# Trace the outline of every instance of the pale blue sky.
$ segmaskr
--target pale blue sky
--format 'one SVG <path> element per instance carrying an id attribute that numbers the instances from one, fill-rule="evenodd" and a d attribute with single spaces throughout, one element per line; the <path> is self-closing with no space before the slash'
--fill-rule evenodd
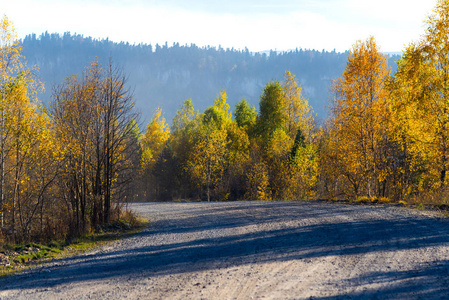
<path id="1" fill-rule="evenodd" d="M 386 52 L 401 51 L 405 45 L 418 39 L 425 29 L 423 21 L 431 12 L 437 1 L 432 0 L 195 0 L 1 0 L 0 14 L 6 14 L 14 23 L 20 39 L 30 33 L 55 32 L 59 33 L 70 32 L 98 38 L 106 38 L 118 42 L 163 44 L 167 41 L 170 46 L 174 41 L 183 44 L 195 43 L 200 46 L 208 45 L 242 49 L 246 47 L 251 51 L 260 51 L 272 49 L 285 50 L 297 48 L 346 51 L 359 39 L 365 39 L 371 35 L 375 37 L 382 50 Z"/>

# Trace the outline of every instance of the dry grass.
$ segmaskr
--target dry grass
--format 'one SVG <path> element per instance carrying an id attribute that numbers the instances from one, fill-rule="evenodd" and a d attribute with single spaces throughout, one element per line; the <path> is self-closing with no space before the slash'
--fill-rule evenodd
<path id="1" fill-rule="evenodd" d="M 106 244 L 135 234 L 148 225 L 148 221 L 138 217 L 131 211 L 124 211 L 117 220 L 102 226 L 98 232 L 84 235 L 78 238 L 67 240 L 56 240 L 41 244 L 34 243 L 20 244 L 14 244 L 0 243 L 0 255 L 8 260 L 8 263 L 0 264 L 0 276 L 10 275 L 23 270 L 31 266 L 39 264 L 54 259 L 67 257 L 82 253 L 102 246 Z"/>
<path id="2" fill-rule="evenodd" d="M 437 208 L 445 209 L 449 208 L 449 189 L 440 189 L 434 191 L 428 192 L 424 192 L 407 197 L 406 201 L 409 205 L 416 206 L 420 207 L 429 206 Z"/>

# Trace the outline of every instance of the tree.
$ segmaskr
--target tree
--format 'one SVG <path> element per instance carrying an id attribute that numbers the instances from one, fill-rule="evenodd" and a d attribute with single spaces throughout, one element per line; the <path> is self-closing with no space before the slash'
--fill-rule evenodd
<path id="1" fill-rule="evenodd" d="M 142 154 L 142 161 L 144 169 L 151 170 L 154 164 L 157 160 L 160 154 L 168 141 L 170 137 L 170 133 L 168 125 L 166 123 L 165 118 L 162 117 L 162 112 L 160 108 L 158 108 L 151 119 L 141 140 Z"/>
<path id="2" fill-rule="evenodd" d="M 102 85 L 102 93 L 101 102 L 102 106 L 103 136 L 103 146 L 104 168 L 103 172 L 104 182 L 104 223 L 109 223 L 111 215 L 111 203 L 113 195 L 114 183 L 123 166 L 130 157 L 127 157 L 128 151 L 127 146 L 129 146 L 126 142 L 129 135 L 134 129 L 132 125 L 136 126 L 136 123 L 131 122 L 136 119 L 137 115 L 134 111 L 134 104 L 131 93 L 126 86 L 127 79 L 122 70 L 114 66 L 110 60 Z"/>
<path id="3" fill-rule="evenodd" d="M 272 193 L 271 198 L 279 200 L 286 199 L 291 199 L 288 191 L 291 180 L 289 169 L 289 158 L 290 150 L 293 145 L 293 141 L 283 129 L 279 128 L 272 133 L 267 141 L 263 144 L 263 160 L 268 167 L 269 175 L 269 185 Z"/>
<path id="4" fill-rule="evenodd" d="M 197 134 L 201 125 L 201 120 L 199 114 L 194 109 L 191 99 L 187 99 L 183 103 L 173 120 L 171 129 L 172 135 L 169 141 L 169 145 L 172 151 L 173 157 L 176 161 L 179 167 L 176 171 L 177 176 L 176 177 L 181 179 L 181 182 L 178 188 L 178 195 L 185 198 L 193 196 L 197 190 L 197 185 L 194 181 L 189 170 L 190 167 L 189 160 L 194 148 Z"/>
<path id="5" fill-rule="evenodd" d="M 168 126 L 165 122 L 165 118 L 162 117 L 162 113 L 161 108 L 157 109 L 148 125 L 146 130 L 141 140 L 142 156 L 142 166 L 144 174 L 145 181 L 145 185 L 148 187 L 152 187 L 156 190 L 155 194 L 158 195 L 158 186 L 153 184 L 151 181 L 152 180 L 151 176 L 154 170 L 154 166 L 162 152 L 165 148 L 170 137 L 170 132 Z"/>
<path id="6" fill-rule="evenodd" d="M 72 206 L 74 221 L 72 225 L 73 233 L 77 235 L 86 231 L 87 214 L 90 214 L 91 226 L 95 227 L 98 223 L 109 223 L 111 215 L 111 202 L 116 199 L 118 205 L 121 199 L 115 198 L 120 184 L 130 183 L 117 180 L 129 164 L 129 160 L 133 157 L 129 137 L 133 135 L 136 124 L 136 115 L 133 110 L 133 104 L 131 95 L 125 86 L 126 78 L 119 69 L 113 67 L 111 63 L 104 72 L 97 62 L 93 62 L 80 79 L 75 76 L 67 79 L 65 83 L 55 89 L 52 107 L 53 120 L 58 139 L 62 141 L 65 148 L 65 167 L 61 177 L 62 190 L 65 198 L 69 199 Z"/>
<path id="7" fill-rule="evenodd" d="M 27 67 L 21 54 L 21 48 L 12 24 L 5 15 L 0 22 L 0 108 L 0 212 L 1 226 L 9 225 L 13 235 L 13 239 L 16 239 L 16 232 L 21 232 L 22 236 L 27 234 L 31 218 L 25 217 L 31 212 L 35 212 L 36 205 L 27 206 L 38 201 L 40 205 L 42 199 L 31 198 L 30 194 L 25 193 L 24 187 L 35 179 L 29 177 L 30 173 L 26 171 L 34 164 L 38 164 L 36 148 L 43 140 L 39 134 L 48 130 L 43 111 L 38 111 L 37 100 L 34 105 L 30 99 L 40 87 L 40 83 L 35 80 L 31 70 Z M 9 213 L 10 219 L 5 221 L 5 212 Z M 39 187 L 45 192 L 46 183 Z M 19 224 L 22 230 L 18 229 Z M 32 158 L 37 158 L 33 162 Z"/>
<path id="8" fill-rule="evenodd" d="M 264 170 L 263 165 L 267 167 L 270 191 L 271 194 L 267 198 L 272 198 L 279 199 L 283 197 L 283 193 L 287 176 L 287 172 L 285 172 L 285 167 L 287 163 L 288 150 L 292 145 L 292 141 L 285 131 L 286 112 L 285 107 L 286 102 L 285 93 L 282 84 L 278 81 L 273 81 L 266 84 L 260 99 L 259 106 L 260 113 L 257 119 L 255 129 L 257 146 L 253 145 L 253 149 L 257 149 L 263 153 L 252 156 L 251 164 L 260 166 L 260 168 L 252 169 L 252 171 L 260 170 Z M 251 178 L 257 178 L 261 179 L 266 178 L 261 174 Z"/>
<path id="9" fill-rule="evenodd" d="M 406 49 L 400 61 L 398 61 L 398 69 L 393 79 L 391 87 L 392 111 L 392 120 L 390 128 L 390 135 L 397 146 L 397 151 L 395 158 L 398 169 L 396 172 L 398 177 L 398 198 L 402 198 L 412 192 L 418 192 L 419 190 L 431 188 L 436 182 L 439 186 L 440 180 L 438 172 L 439 166 L 435 165 L 431 168 L 432 162 L 436 163 L 435 134 L 437 131 L 433 117 L 433 113 L 430 109 L 428 96 L 426 92 L 430 74 L 428 74 L 422 61 L 422 57 L 417 45 L 411 44 Z"/>
<path id="10" fill-rule="evenodd" d="M 79 235 L 86 231 L 88 196 L 92 193 L 89 189 L 90 185 L 88 181 L 91 177 L 90 174 L 95 174 L 93 170 L 95 166 L 100 167 L 101 163 L 100 158 L 95 156 L 95 149 L 100 149 L 99 139 L 97 148 L 92 144 L 96 141 L 93 136 L 93 120 L 99 119 L 93 117 L 94 113 L 93 109 L 99 106 L 91 102 L 98 101 L 92 96 L 97 93 L 94 89 L 90 89 L 91 94 L 89 98 L 87 94 L 88 89 L 84 87 L 94 80 L 91 76 L 93 75 L 97 76 L 99 70 L 95 69 L 95 72 L 85 72 L 83 79 L 86 82 L 81 82 L 74 76 L 69 78 L 61 85 L 55 88 L 53 93 L 54 101 L 52 104 L 52 118 L 54 125 L 56 138 L 63 144 L 64 160 L 63 167 L 59 175 L 59 180 L 62 197 L 70 203 L 70 209 L 72 213 L 69 223 L 69 235 Z M 100 175 L 92 175 L 93 179 L 93 185 L 100 186 L 101 182 L 95 182 L 95 179 L 100 180 Z M 93 203 L 93 198 L 89 200 Z M 100 192 L 96 190 L 97 195 Z"/>
<path id="11" fill-rule="evenodd" d="M 257 114 L 256 110 L 254 106 L 250 106 L 246 100 L 242 99 L 241 101 L 236 104 L 234 113 L 236 122 L 239 127 L 244 129 L 247 132 L 251 131 L 256 122 L 257 118 Z"/>
<path id="12" fill-rule="evenodd" d="M 388 146 L 387 125 L 390 115 L 388 102 L 389 92 L 386 86 L 389 79 L 390 70 L 387 66 L 387 60 L 379 50 L 373 37 L 363 42 L 359 42 L 355 44 L 348 58 L 348 64 L 340 79 L 334 81 L 333 88 L 335 94 L 330 121 L 332 129 L 332 137 L 337 140 L 336 159 L 343 161 L 339 165 L 343 168 L 339 171 L 353 186 L 353 196 L 359 196 L 362 192 L 362 183 L 366 184 L 364 190 L 367 196 L 380 195 L 385 189 L 385 177 L 388 173 L 383 162 L 389 157 L 385 150 Z"/>
<path id="13" fill-rule="evenodd" d="M 227 168 L 228 162 L 228 134 L 227 127 L 232 123 L 232 116 L 229 110 L 230 108 L 226 101 L 227 97 L 226 92 L 222 91 L 217 97 L 213 106 L 207 108 L 202 116 L 201 124 L 196 132 L 194 142 L 194 146 L 190 155 L 188 168 L 193 178 L 197 180 L 199 187 L 206 187 L 206 192 L 207 200 L 210 201 L 211 197 L 211 191 L 218 192 L 223 191 L 222 185 Z"/>
<path id="14" fill-rule="evenodd" d="M 60 146 L 56 141 L 51 131 L 51 124 L 48 116 L 44 111 L 31 104 L 22 108 L 20 112 L 20 118 L 17 118 L 16 129 L 14 134 L 15 140 L 14 144 L 15 150 L 12 157 L 15 161 L 14 169 L 13 206 L 17 212 L 18 217 L 17 224 L 13 221 L 14 237 L 17 241 L 15 230 L 19 234 L 21 240 L 29 240 L 31 231 L 40 222 L 40 230 L 42 234 L 44 223 L 44 209 L 47 205 L 46 201 L 49 198 L 47 192 L 51 187 L 57 176 L 57 172 L 62 155 Z"/>
<path id="15" fill-rule="evenodd" d="M 298 130 L 295 139 L 293 147 L 290 153 L 288 169 L 289 168 L 291 181 L 288 185 L 291 197 L 297 199 L 309 199 L 315 196 L 314 190 L 318 174 L 318 156 L 314 145 L 307 143 L 306 145 L 306 139 L 300 128 Z"/>
<path id="16" fill-rule="evenodd" d="M 193 177 L 197 180 L 200 187 L 204 186 L 206 190 L 207 201 L 210 202 L 211 198 L 211 191 L 214 190 L 219 181 L 224 180 L 224 175 L 226 159 L 227 135 L 226 130 L 218 130 L 205 131 L 201 133 L 196 142 L 189 161 L 189 169 Z"/>
<path id="17" fill-rule="evenodd" d="M 223 128 L 229 125 L 232 120 L 232 113 L 228 110 L 230 110 L 230 106 L 227 102 L 227 95 L 225 91 L 221 91 L 214 102 L 214 105 L 206 109 L 203 116 L 203 124 L 210 128 Z"/>
<path id="18" fill-rule="evenodd" d="M 173 149 L 174 155 L 179 158 L 181 164 L 184 165 L 187 160 L 187 157 L 189 153 L 189 148 L 184 147 L 192 145 L 191 140 L 192 136 L 199 124 L 199 118 L 197 113 L 195 112 L 193 104 L 191 99 L 186 99 L 183 103 L 181 107 L 174 118 L 172 124 L 172 137 L 171 142 Z"/>
<path id="19" fill-rule="evenodd" d="M 227 189 L 231 194 L 232 199 L 238 199 L 244 196 L 245 192 L 245 174 L 247 170 L 249 161 L 250 141 L 248 134 L 245 130 L 238 126 L 236 122 L 232 122 L 226 127 L 227 133 L 227 170 L 222 184 L 226 186 L 222 189 Z"/>
<path id="20" fill-rule="evenodd" d="M 296 83 L 295 76 L 290 71 L 286 71 L 284 76 L 285 80 L 283 85 L 285 93 L 285 106 L 284 110 L 285 118 L 285 130 L 293 140 L 299 129 L 308 136 L 311 136 L 311 133 L 313 125 L 313 119 L 312 112 L 309 105 L 307 100 L 303 97 L 302 92 L 302 88 Z"/>
<path id="21" fill-rule="evenodd" d="M 426 23 L 427 27 L 426 31 L 418 43 L 409 45 L 400 61 L 394 84 L 395 113 L 398 124 L 396 128 L 404 127 L 397 136 L 407 158 L 407 171 L 417 171 L 416 175 L 420 178 L 417 183 L 421 188 L 430 189 L 447 186 L 447 178 L 449 154 L 449 49 L 448 33 L 449 27 L 449 1 L 439 0 L 432 15 L 428 19 Z"/>
<path id="22" fill-rule="evenodd" d="M 142 152 L 140 143 L 141 139 L 141 134 L 136 119 L 132 119 L 127 125 L 125 131 L 127 134 L 124 138 L 124 146 L 120 147 L 125 151 L 122 154 L 122 162 L 117 177 L 115 185 L 116 187 L 114 194 L 115 199 L 120 199 L 116 205 L 124 205 L 137 200 L 142 200 L 143 198 L 142 191 L 143 193 L 142 184 L 143 184 L 141 176 L 142 175 L 141 168 Z"/>
<path id="23" fill-rule="evenodd" d="M 285 104 L 286 102 L 285 93 L 281 84 L 279 81 L 272 81 L 266 85 L 263 91 L 260 101 L 260 112 L 259 116 L 257 120 L 256 128 L 257 134 L 263 138 L 261 139 L 267 140 L 278 130 L 284 130 L 284 126 L 286 118 L 285 113 Z"/>
<path id="24" fill-rule="evenodd" d="M 293 199 L 309 197 L 313 194 L 304 192 L 313 188 L 316 178 L 316 168 L 317 164 L 313 142 L 314 137 L 313 128 L 313 117 L 307 101 L 301 95 L 301 88 L 297 83 L 294 76 L 288 70 L 285 75 L 285 82 L 269 82 L 265 87 L 260 100 L 260 112 L 255 125 L 256 141 L 259 145 L 252 148 L 262 150 L 261 155 L 252 156 L 252 164 L 259 164 L 261 159 L 268 168 L 269 185 L 271 194 L 269 198 L 280 199 Z M 299 151 L 294 141 L 298 132 L 305 133 L 303 144 L 307 151 Z M 314 172 L 305 172 L 313 167 Z M 294 164 L 291 158 L 295 157 Z M 298 150 L 302 155 L 297 154 Z M 294 155 L 290 152 L 294 151 Z"/>
<path id="25" fill-rule="evenodd" d="M 6 203 L 5 195 L 6 193 L 6 186 L 5 181 L 8 149 L 9 147 L 8 142 L 10 135 L 10 129 L 11 116 L 7 109 L 13 106 L 11 94 L 13 94 L 12 88 L 14 79 L 14 74 L 22 70 L 22 66 L 20 62 L 20 48 L 14 28 L 12 24 L 5 15 L 0 22 L 1 29 L 0 36 L 0 49 L 1 53 L 0 66 L 1 77 L 0 88 L 1 92 L 0 115 L 0 166 L 1 170 L 0 177 L 0 206 L 1 212 L 0 216 L 1 220 L 1 226 L 4 227 L 4 212 L 7 208 L 5 207 Z"/>
<path id="26" fill-rule="evenodd" d="M 186 99 L 183 103 L 180 109 L 178 110 L 176 115 L 173 120 L 172 125 L 172 131 L 174 135 L 180 134 L 180 132 L 188 126 L 194 120 L 195 116 L 195 112 L 192 101 L 191 99 Z"/>

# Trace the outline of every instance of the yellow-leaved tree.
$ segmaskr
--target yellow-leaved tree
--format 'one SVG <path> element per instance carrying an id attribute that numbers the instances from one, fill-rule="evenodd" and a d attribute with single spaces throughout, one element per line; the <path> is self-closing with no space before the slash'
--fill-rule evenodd
<path id="1" fill-rule="evenodd" d="M 36 93 L 42 86 L 35 78 L 32 71 L 27 66 L 21 52 L 21 48 L 12 22 L 5 15 L 0 22 L 0 146 L 0 212 L 1 226 L 6 226 L 11 229 L 13 241 L 28 239 L 32 227 L 36 229 L 37 216 L 40 208 L 41 217 L 40 228 L 44 226 L 42 219 L 45 195 L 50 184 L 55 177 L 50 174 L 60 152 L 50 133 L 50 120 L 35 98 Z"/>
<path id="2" fill-rule="evenodd" d="M 164 148 L 167 144 L 170 137 L 170 130 L 166 122 L 164 117 L 162 117 L 162 110 L 158 108 L 149 122 L 145 132 L 140 141 L 142 154 L 141 157 L 142 177 L 143 183 L 144 198 L 147 198 L 151 196 L 157 197 L 160 192 L 160 185 L 153 175 L 155 164 L 159 159 Z"/>
<path id="3" fill-rule="evenodd" d="M 226 173 L 228 164 L 228 132 L 227 127 L 232 123 L 232 115 L 229 110 L 230 108 L 226 101 L 227 97 L 226 92 L 222 91 L 217 97 L 213 106 L 209 107 L 204 113 L 201 124 L 195 135 L 195 143 L 189 158 L 187 168 L 191 175 L 195 180 L 200 188 L 205 188 L 207 200 L 211 200 L 211 193 L 218 194 L 219 198 L 224 199 L 228 198 L 228 193 L 223 185 L 224 181 L 224 174 Z"/>
<path id="4" fill-rule="evenodd" d="M 331 130 L 328 137 L 336 141 L 331 143 L 335 148 L 328 154 L 338 161 L 339 173 L 350 185 L 352 190 L 346 192 L 355 197 L 363 195 L 370 197 L 384 195 L 387 187 L 388 165 L 388 149 L 387 124 L 390 117 L 389 92 L 387 85 L 390 77 L 390 73 L 385 56 L 381 53 L 373 37 L 365 41 L 357 42 L 349 54 L 347 66 L 342 74 L 342 78 L 335 80 L 333 84 L 334 98 L 332 105 L 332 114 L 329 121 Z"/>
<path id="5" fill-rule="evenodd" d="M 62 144 L 64 148 L 64 164 L 60 171 L 61 196 L 70 204 L 69 235 L 79 235 L 101 224 L 109 223 L 112 217 L 117 217 L 121 206 L 126 199 L 122 197 L 125 187 L 129 186 L 135 176 L 130 175 L 128 171 L 135 156 L 136 147 L 131 144 L 135 139 L 136 116 L 131 94 L 126 87 L 126 78 L 120 69 L 114 68 L 111 62 L 105 70 L 95 60 L 83 73 L 82 77 L 72 76 L 59 86 L 54 89 L 52 108 L 52 114 L 56 137 Z"/>
<path id="6" fill-rule="evenodd" d="M 165 119 L 162 115 L 162 110 L 158 108 L 151 119 L 141 140 L 142 154 L 142 165 L 144 169 L 151 171 L 155 163 L 169 139 L 170 137 L 170 130 L 168 125 Z"/>
<path id="7" fill-rule="evenodd" d="M 295 79 L 295 75 L 288 71 L 285 72 L 283 86 L 285 94 L 284 115 L 285 113 L 285 129 L 291 139 L 294 139 L 299 129 L 307 139 L 310 139 L 312 134 L 313 124 L 314 121 L 312 111 L 307 100 L 302 93 L 302 89 Z"/>
<path id="8" fill-rule="evenodd" d="M 449 26 L 449 0 L 439 0 L 432 14 L 426 22 L 427 28 L 425 33 L 417 43 L 411 44 L 407 47 L 402 58 L 398 63 L 398 70 L 395 77 L 393 88 L 394 109 L 396 129 L 396 140 L 401 145 L 403 153 L 403 171 L 406 175 L 404 178 L 405 194 L 415 191 L 431 190 L 447 186 L 448 181 L 447 176 L 449 160 L 449 40 L 448 36 Z"/>
<path id="9" fill-rule="evenodd" d="M 198 138 L 191 154 L 189 169 L 192 175 L 192 177 L 196 179 L 200 188 L 204 187 L 206 190 L 207 201 L 211 201 L 211 195 L 212 191 L 216 190 L 219 183 L 223 181 L 225 172 L 227 140 L 227 134 L 226 130 L 217 130 L 206 131 L 202 132 Z"/>

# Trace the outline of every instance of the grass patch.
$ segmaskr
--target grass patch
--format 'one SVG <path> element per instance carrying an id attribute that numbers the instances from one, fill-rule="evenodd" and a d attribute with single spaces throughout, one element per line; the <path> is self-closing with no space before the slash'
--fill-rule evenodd
<path id="1" fill-rule="evenodd" d="M 388 198 L 386 197 L 374 197 L 360 196 L 355 200 L 351 202 L 353 203 L 372 204 L 388 204 L 393 202 Z"/>
<path id="2" fill-rule="evenodd" d="M 2 245 L 0 251 L 0 276 L 10 275 L 23 270 L 31 266 L 43 263 L 54 259 L 67 257 L 82 253 L 102 246 L 108 243 L 124 238 L 128 237 L 138 232 L 148 225 L 148 221 L 143 219 L 134 217 L 130 220 L 129 218 L 122 218 L 110 224 L 104 225 L 99 228 L 96 233 L 88 234 L 75 239 L 65 240 L 55 240 L 43 244 L 31 243 L 16 245 Z"/>
<path id="3" fill-rule="evenodd" d="M 407 196 L 405 199 L 399 201 L 390 199 L 385 197 L 374 197 L 360 196 L 355 199 L 338 199 L 324 200 L 329 202 L 345 204 L 364 205 L 385 205 L 400 206 L 407 207 L 412 209 L 434 211 L 441 212 L 449 216 L 449 188 L 444 190 L 437 190 L 430 192 L 423 192 L 419 194 L 411 195 Z"/>

